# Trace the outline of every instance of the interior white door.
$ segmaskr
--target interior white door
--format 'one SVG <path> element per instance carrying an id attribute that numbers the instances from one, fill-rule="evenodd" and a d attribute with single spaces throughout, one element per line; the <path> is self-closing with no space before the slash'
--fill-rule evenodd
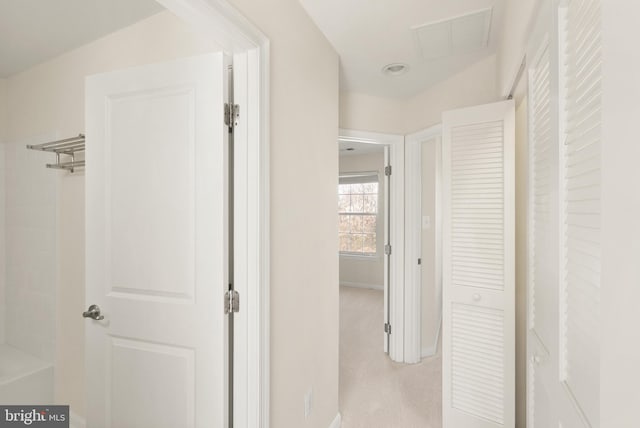
<path id="1" fill-rule="evenodd" d="M 512 100 L 498 103 L 445 112 L 443 116 L 443 149 L 442 153 L 443 195 L 443 428 L 482 428 L 513 427 L 515 423 L 515 264 L 514 256 L 515 238 L 514 174 L 515 112 Z"/>
<path id="2" fill-rule="evenodd" d="M 223 124 L 224 103 L 227 98 L 225 58 L 221 52 L 92 76 L 86 80 L 86 305 L 99 305 L 104 320 L 86 320 L 87 421 L 89 427 L 224 427 L 227 419 L 227 322 L 223 309 L 223 297 L 227 284 L 227 129 Z"/>

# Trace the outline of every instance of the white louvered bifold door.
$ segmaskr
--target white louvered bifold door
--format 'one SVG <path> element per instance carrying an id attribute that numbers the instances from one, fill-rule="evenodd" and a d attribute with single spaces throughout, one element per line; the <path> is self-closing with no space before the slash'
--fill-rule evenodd
<path id="1" fill-rule="evenodd" d="M 560 307 L 561 319 L 560 379 L 564 386 L 563 390 L 573 402 L 585 427 L 599 427 L 600 305 L 600 211 L 601 117 L 601 77 L 602 73 L 600 7 L 600 0 L 569 0 L 560 26 L 564 28 L 565 48 L 561 55 L 563 60 L 565 103 L 565 114 L 562 150 L 562 218 L 561 303 Z"/>
<path id="2" fill-rule="evenodd" d="M 443 428 L 482 428 L 513 427 L 515 422 L 515 350 L 514 217 L 514 105 L 512 100 L 498 103 L 445 112 L 443 116 L 443 370 Z"/>
<path id="3" fill-rule="evenodd" d="M 529 158 L 527 294 L 528 299 L 527 376 L 528 381 L 527 402 L 527 428 L 545 428 L 558 426 L 557 404 L 558 342 L 559 338 L 558 295 L 559 273 L 558 176 L 559 159 L 558 150 L 558 107 L 555 101 L 557 92 L 557 61 L 552 60 L 555 52 L 547 31 L 538 45 L 531 47 L 528 78 L 529 122 Z"/>

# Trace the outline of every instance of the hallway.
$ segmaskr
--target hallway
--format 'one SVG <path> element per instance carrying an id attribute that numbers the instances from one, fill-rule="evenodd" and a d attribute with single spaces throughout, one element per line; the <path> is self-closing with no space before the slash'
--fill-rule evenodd
<path id="1" fill-rule="evenodd" d="M 342 286 L 340 290 L 340 396 L 339 403 L 343 428 L 441 428 L 441 357 L 440 353 L 415 365 L 398 364 L 391 361 L 382 351 L 383 302 L 383 292 L 378 290 L 362 289 Z"/>

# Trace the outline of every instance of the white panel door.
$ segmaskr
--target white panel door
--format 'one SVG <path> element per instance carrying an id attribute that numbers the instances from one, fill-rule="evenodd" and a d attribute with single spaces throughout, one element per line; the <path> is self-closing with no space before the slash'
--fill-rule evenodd
<path id="1" fill-rule="evenodd" d="M 86 80 L 86 303 L 99 305 L 104 320 L 86 319 L 87 423 L 91 428 L 111 427 L 224 427 L 227 416 L 227 322 L 223 310 L 223 296 L 227 282 L 227 129 L 223 123 L 223 109 L 226 91 L 225 57 L 218 53 L 92 76 Z"/>
<path id="2" fill-rule="evenodd" d="M 513 427 L 515 422 L 515 275 L 514 249 L 515 245 L 514 186 L 515 109 L 512 100 L 498 103 L 445 112 L 443 116 L 443 406 L 443 428 L 482 428 Z"/>

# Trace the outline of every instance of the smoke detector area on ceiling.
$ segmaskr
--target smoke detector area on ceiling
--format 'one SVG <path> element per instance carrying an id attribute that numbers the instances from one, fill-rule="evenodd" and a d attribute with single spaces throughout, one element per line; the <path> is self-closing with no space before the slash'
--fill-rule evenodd
<path id="1" fill-rule="evenodd" d="M 470 53 L 483 49 L 488 46 L 492 17 L 492 8 L 479 11 L 437 22 L 429 23 L 411 28 L 419 55 L 425 60 L 431 60 L 449 56 Z"/>

